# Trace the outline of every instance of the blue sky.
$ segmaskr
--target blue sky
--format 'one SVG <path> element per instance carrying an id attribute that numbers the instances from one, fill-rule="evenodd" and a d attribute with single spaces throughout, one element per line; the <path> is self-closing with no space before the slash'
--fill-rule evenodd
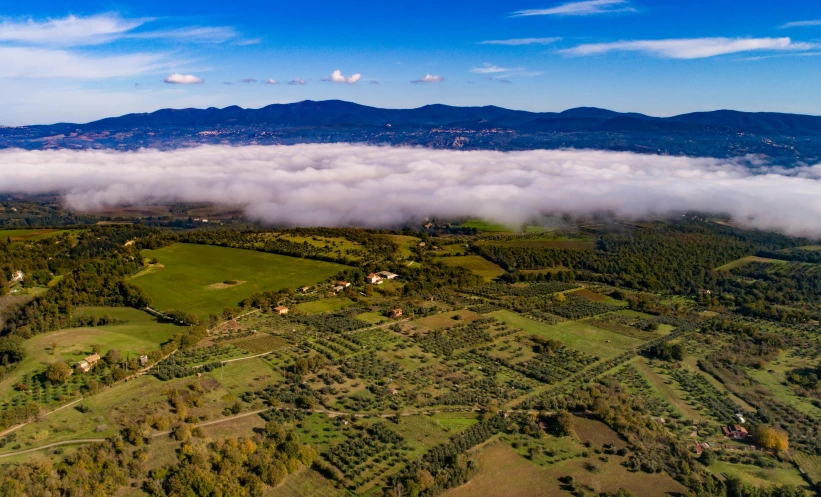
<path id="1" fill-rule="evenodd" d="M 549 0 L 465 1 L 460 0 L 356 1 L 245 2 L 169 0 L 64 2 L 66 1 L 6 2 L 0 8 L 0 124 L 11 125 L 65 121 L 82 122 L 102 117 L 174 107 L 240 106 L 259 107 L 274 103 L 337 98 L 382 107 L 415 107 L 431 103 L 462 105 L 493 105 L 537 111 L 557 111 L 581 105 L 660 115 L 724 108 L 821 114 L 821 2 L 806 0 L 783 2 L 712 0 L 591 0 L 572 2 Z"/>

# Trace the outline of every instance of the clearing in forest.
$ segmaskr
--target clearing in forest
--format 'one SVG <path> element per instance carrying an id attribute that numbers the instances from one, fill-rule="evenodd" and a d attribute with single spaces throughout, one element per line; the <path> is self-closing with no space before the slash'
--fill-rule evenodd
<path id="1" fill-rule="evenodd" d="M 129 280 L 147 292 L 154 307 L 159 310 L 176 309 L 204 317 L 211 313 L 220 314 L 224 308 L 238 305 L 241 301 L 257 292 L 299 287 L 316 284 L 344 270 L 346 266 L 338 264 L 246 250 L 213 246 L 177 243 L 160 249 L 143 251 L 143 257 L 156 258 L 164 267 L 149 273 L 142 273 Z M 212 286 L 227 281 L 246 282 L 238 285 L 229 285 L 217 290 Z"/>

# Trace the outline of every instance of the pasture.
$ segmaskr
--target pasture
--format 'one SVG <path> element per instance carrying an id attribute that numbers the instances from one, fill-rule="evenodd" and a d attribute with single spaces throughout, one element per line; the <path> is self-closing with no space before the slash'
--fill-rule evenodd
<path id="1" fill-rule="evenodd" d="M 514 232 L 519 231 L 518 227 L 506 226 L 500 223 L 493 223 L 493 222 L 476 219 L 470 219 L 461 224 L 460 227 L 467 228 L 473 228 L 480 232 Z"/>
<path id="2" fill-rule="evenodd" d="M 437 260 L 448 266 L 455 266 L 462 267 L 477 275 L 482 277 L 486 281 L 491 281 L 505 273 L 502 268 L 478 255 L 470 255 L 466 256 L 462 256 L 442 257 Z"/>
<path id="3" fill-rule="evenodd" d="M 239 249 L 212 246 L 177 243 L 160 249 L 143 251 L 143 257 L 156 258 L 163 267 L 134 276 L 130 281 L 143 289 L 150 296 L 153 306 L 159 310 L 178 309 L 204 317 L 212 313 L 221 313 L 224 308 L 238 305 L 241 301 L 257 292 L 298 287 L 317 284 L 345 269 L 343 265 L 332 263 Z M 219 289 L 212 286 L 230 280 L 246 282 L 238 285 L 227 285 Z"/>

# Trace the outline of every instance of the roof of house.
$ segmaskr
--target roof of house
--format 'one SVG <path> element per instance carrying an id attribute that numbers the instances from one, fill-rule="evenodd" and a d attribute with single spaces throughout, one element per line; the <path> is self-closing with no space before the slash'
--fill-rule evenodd
<path id="1" fill-rule="evenodd" d="M 287 311 L 288 309 L 287 307 L 283 306 L 277 306 L 273 309 L 276 311 L 280 311 L 284 310 Z"/>

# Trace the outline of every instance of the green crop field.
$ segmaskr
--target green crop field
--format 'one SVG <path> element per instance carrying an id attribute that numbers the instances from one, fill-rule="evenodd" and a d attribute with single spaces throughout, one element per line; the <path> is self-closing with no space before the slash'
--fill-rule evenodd
<path id="1" fill-rule="evenodd" d="M 505 273 L 503 269 L 497 265 L 477 255 L 471 255 L 467 256 L 463 256 L 443 257 L 438 260 L 449 266 L 460 266 L 482 277 L 487 281 L 491 281 Z"/>
<path id="2" fill-rule="evenodd" d="M 157 259 L 163 268 L 136 275 L 131 281 L 147 292 L 156 308 L 160 310 L 177 309 L 203 316 L 213 313 L 221 313 L 223 308 L 235 306 L 244 299 L 257 292 L 314 285 L 338 273 L 347 267 L 339 264 L 224 247 L 178 243 L 161 249 L 144 251 L 143 256 Z M 235 285 L 220 285 L 228 280 L 243 282 Z"/>
<path id="3" fill-rule="evenodd" d="M 641 343 L 640 340 L 597 328 L 584 322 L 574 321 L 563 322 L 556 325 L 549 325 L 535 321 L 507 310 L 501 310 L 488 314 L 514 327 L 521 328 L 532 334 L 560 341 L 569 347 L 605 359 L 611 358 Z"/>

